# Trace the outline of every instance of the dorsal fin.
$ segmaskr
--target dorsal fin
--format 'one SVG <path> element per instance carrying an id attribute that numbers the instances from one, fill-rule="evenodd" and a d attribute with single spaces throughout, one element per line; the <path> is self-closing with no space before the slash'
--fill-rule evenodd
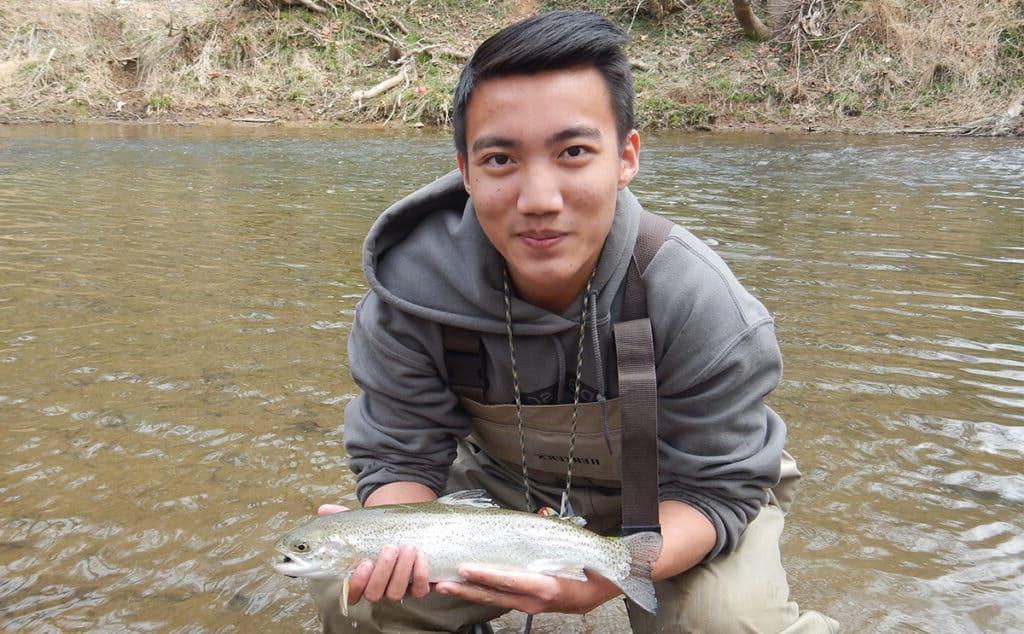
<path id="1" fill-rule="evenodd" d="M 437 502 L 448 505 L 455 506 L 462 506 L 485 509 L 498 507 L 488 495 L 486 491 L 481 489 L 471 489 L 457 492 L 438 498 Z"/>
<path id="2" fill-rule="evenodd" d="M 573 524 L 580 527 L 584 527 L 587 525 L 587 521 L 584 517 L 576 515 L 568 516 L 564 516 L 566 517 L 556 515 L 549 518 L 552 519 Z"/>

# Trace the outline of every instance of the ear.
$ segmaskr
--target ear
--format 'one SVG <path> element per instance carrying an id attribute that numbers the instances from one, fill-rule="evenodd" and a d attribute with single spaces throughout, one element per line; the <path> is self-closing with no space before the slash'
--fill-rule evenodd
<path id="1" fill-rule="evenodd" d="M 628 133 L 623 143 L 620 159 L 620 167 L 618 183 L 618 189 L 621 190 L 628 186 L 639 171 L 640 139 L 638 132 L 634 129 Z"/>
<path id="2" fill-rule="evenodd" d="M 470 183 L 468 175 L 468 165 L 465 160 L 465 159 L 461 153 L 456 153 L 456 160 L 458 168 L 462 176 L 464 188 L 468 194 L 472 195 L 470 189 Z"/>

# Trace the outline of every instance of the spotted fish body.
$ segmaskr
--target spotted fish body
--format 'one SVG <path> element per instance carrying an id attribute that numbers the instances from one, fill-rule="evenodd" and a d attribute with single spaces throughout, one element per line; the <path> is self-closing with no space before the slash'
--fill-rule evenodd
<path id="1" fill-rule="evenodd" d="M 649 612 L 656 612 L 656 598 L 650 575 L 652 563 L 660 554 L 661 536 L 652 532 L 640 533 L 622 538 L 603 537 L 585 529 L 573 521 L 498 508 L 485 497 L 483 490 L 457 492 L 433 502 L 379 506 L 320 517 L 283 535 L 275 544 L 279 556 L 274 565 L 275 571 L 284 575 L 317 578 L 341 578 L 346 582 L 359 563 L 375 559 L 384 546 L 413 545 L 427 557 L 431 582 L 460 580 L 458 567 L 470 564 L 506 570 L 538 573 L 586 581 L 585 571 L 596 573 L 616 584 L 628 598 Z"/>

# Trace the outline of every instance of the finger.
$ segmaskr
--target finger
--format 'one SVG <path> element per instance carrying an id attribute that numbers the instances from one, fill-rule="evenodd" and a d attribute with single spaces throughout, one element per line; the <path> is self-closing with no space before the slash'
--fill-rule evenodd
<path id="1" fill-rule="evenodd" d="M 469 583 L 451 582 L 443 582 L 436 585 L 435 591 L 441 594 L 458 598 L 475 603 L 504 608 L 517 610 L 528 613 L 536 613 L 541 611 L 540 603 L 535 598 L 523 595 L 506 593 L 490 588 Z"/>
<path id="2" fill-rule="evenodd" d="M 344 506 L 333 504 L 323 504 L 318 507 L 317 514 L 319 516 L 331 515 L 336 513 L 348 511 L 349 509 Z"/>
<path id="3" fill-rule="evenodd" d="M 426 555 L 421 552 L 417 552 L 415 563 L 413 568 L 411 588 L 410 589 L 412 595 L 417 598 L 424 598 L 430 591 L 429 572 Z"/>
<path id="4" fill-rule="evenodd" d="M 417 554 L 415 547 L 407 545 L 403 545 L 398 552 L 398 556 L 387 587 L 385 592 L 385 596 L 392 601 L 398 601 L 404 598 L 408 592 L 411 580 L 411 577 Z"/>
<path id="5" fill-rule="evenodd" d="M 348 600 L 349 606 L 359 602 L 363 595 L 367 583 L 370 577 L 374 567 L 373 562 L 361 562 L 353 572 L 350 579 Z"/>
<path id="6" fill-rule="evenodd" d="M 477 568 L 467 566 L 459 569 L 459 575 L 467 581 L 476 585 L 490 587 L 505 592 L 517 594 L 540 595 L 556 587 L 558 582 L 553 576 L 538 574 L 506 571 L 484 568 Z"/>
<path id="7" fill-rule="evenodd" d="M 377 559 L 363 594 L 363 597 L 370 602 L 377 602 L 382 598 L 387 587 L 393 571 L 398 554 L 398 549 L 392 546 L 386 546 L 381 551 Z"/>

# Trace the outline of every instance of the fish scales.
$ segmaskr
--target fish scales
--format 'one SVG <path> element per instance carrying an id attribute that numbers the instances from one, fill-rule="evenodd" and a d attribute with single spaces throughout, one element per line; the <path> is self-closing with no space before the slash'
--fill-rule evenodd
<path id="1" fill-rule="evenodd" d="M 273 565 L 276 571 L 290 576 L 347 578 L 361 562 L 375 559 L 384 546 L 412 545 L 426 555 L 431 581 L 459 581 L 459 566 L 470 564 L 515 571 L 533 572 L 584 580 L 584 570 L 596 573 L 611 581 L 640 606 L 652 612 L 657 608 L 649 569 L 660 552 L 661 538 L 657 533 L 642 533 L 624 538 L 604 537 L 580 527 L 573 521 L 496 508 L 480 491 L 464 491 L 427 503 L 378 506 L 318 518 L 282 536 L 275 545 L 281 558 Z"/>

